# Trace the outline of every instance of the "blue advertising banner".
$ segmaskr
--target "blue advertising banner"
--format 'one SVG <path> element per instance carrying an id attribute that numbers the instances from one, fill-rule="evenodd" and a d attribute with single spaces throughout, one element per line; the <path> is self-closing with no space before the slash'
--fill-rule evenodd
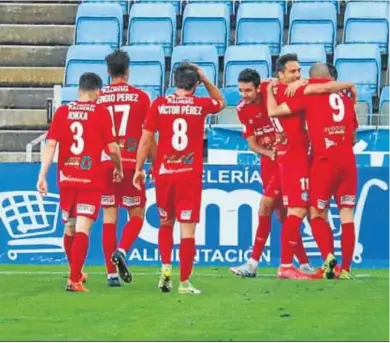
<path id="1" fill-rule="evenodd" d="M 240 128 L 234 129 L 213 127 L 207 130 L 209 162 L 215 164 L 241 164 L 246 165 L 259 164 L 259 157 L 250 151 L 246 140 L 242 135 Z M 357 132 L 357 143 L 354 148 L 357 164 L 361 167 L 380 167 L 384 166 L 389 167 L 389 130 L 385 128 L 374 129 L 362 129 Z"/>
<path id="2" fill-rule="evenodd" d="M 49 195 L 42 200 L 34 189 L 39 168 L 38 164 L 14 163 L 0 165 L 0 255 L 0 263 L 15 264 L 57 264 L 66 262 L 62 245 L 63 226 L 60 213 L 58 189 L 56 185 L 56 168 L 52 167 L 48 177 Z M 241 165 L 227 166 L 206 165 L 204 171 L 204 188 L 203 192 L 201 220 L 197 228 L 196 240 L 197 246 L 197 261 L 198 265 L 217 266 L 228 266 L 241 263 L 249 258 L 257 224 L 257 211 L 262 191 L 258 166 L 245 166 Z M 355 218 L 357 242 L 355 247 L 354 266 L 367 268 L 376 267 L 388 267 L 389 249 L 389 169 L 384 167 L 359 168 L 359 185 Z M 159 256 L 157 246 L 158 213 L 155 203 L 155 190 L 152 183 L 147 188 L 147 199 L 146 220 L 140 235 L 129 255 L 129 264 L 140 265 L 155 265 L 159 263 Z M 271 235 L 261 260 L 262 265 L 275 266 L 279 264 L 280 238 L 280 224 L 273 218 Z M 87 264 L 102 265 L 103 261 L 101 238 L 102 220 L 101 215 L 93 227 Z M 320 265 L 319 252 L 312 236 L 310 227 L 306 221 L 302 227 L 303 240 L 311 261 L 315 265 Z M 340 256 L 340 224 L 335 204 L 332 204 L 330 222 L 334 232 L 336 255 Z M 177 224 L 175 230 L 174 260 L 178 262 L 179 229 Z M 128 218 L 126 213 L 122 212 L 119 221 L 118 234 Z"/>

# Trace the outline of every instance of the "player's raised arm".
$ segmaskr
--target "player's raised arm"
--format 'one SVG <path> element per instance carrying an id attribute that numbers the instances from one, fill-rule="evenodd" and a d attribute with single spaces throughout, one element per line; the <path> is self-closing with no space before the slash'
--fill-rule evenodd
<path id="1" fill-rule="evenodd" d="M 213 83 L 208 80 L 206 75 L 202 69 L 198 66 L 194 64 L 193 64 L 196 68 L 200 80 L 204 85 L 211 99 L 212 99 L 218 102 L 219 106 L 219 111 L 220 111 L 225 108 L 226 104 L 225 105 L 225 100 L 220 90 Z"/>
<path id="2" fill-rule="evenodd" d="M 276 84 L 274 82 L 270 82 L 267 87 L 267 109 L 269 117 L 284 116 L 290 115 L 294 113 L 286 103 L 283 103 L 279 105 L 278 104 L 276 100 L 274 95 L 273 88 Z"/>

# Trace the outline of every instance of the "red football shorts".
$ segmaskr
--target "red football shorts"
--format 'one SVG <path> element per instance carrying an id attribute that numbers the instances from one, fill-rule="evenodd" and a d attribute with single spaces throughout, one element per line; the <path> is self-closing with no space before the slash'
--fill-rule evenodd
<path id="1" fill-rule="evenodd" d="M 283 203 L 285 207 L 309 207 L 309 161 L 307 153 L 302 152 L 296 154 L 287 156 L 287 155 L 278 158 L 278 163 L 280 175 L 281 187 L 283 198 Z"/>
<path id="2" fill-rule="evenodd" d="M 261 162 L 261 176 L 263 184 L 263 190 L 264 196 L 270 197 L 276 199 L 281 197 L 281 190 L 280 177 L 279 173 L 278 164 L 274 161 L 273 161 L 268 158 L 262 157 Z"/>
<path id="3" fill-rule="evenodd" d="M 63 222 L 67 222 L 69 218 L 74 218 L 78 216 L 82 216 L 90 218 L 95 221 L 97 219 L 99 212 L 102 193 L 101 191 L 76 188 L 60 188 L 60 205 L 62 212 L 62 218 Z"/>
<path id="4" fill-rule="evenodd" d="M 328 208 L 331 197 L 334 196 L 338 207 L 347 207 L 351 208 L 355 207 L 357 187 L 357 171 L 355 157 L 353 154 L 341 154 L 337 156 L 330 156 L 327 158 L 314 158 L 311 168 L 310 175 L 310 205 L 321 210 Z"/>
<path id="5" fill-rule="evenodd" d="M 181 178 L 175 179 L 171 176 L 169 177 L 159 177 L 155 179 L 156 200 L 161 220 L 174 219 L 174 218 L 179 222 L 191 222 L 195 223 L 199 222 L 202 191 L 202 178 L 196 178 L 185 179 Z"/>
<path id="6" fill-rule="evenodd" d="M 102 194 L 101 204 L 103 208 L 120 206 L 126 208 L 145 207 L 146 201 L 146 191 L 143 185 L 140 191 L 133 185 L 134 170 L 124 170 L 124 176 L 123 180 L 119 183 L 113 182 L 113 169 L 107 168 L 104 172 L 105 177 L 103 195 Z"/>

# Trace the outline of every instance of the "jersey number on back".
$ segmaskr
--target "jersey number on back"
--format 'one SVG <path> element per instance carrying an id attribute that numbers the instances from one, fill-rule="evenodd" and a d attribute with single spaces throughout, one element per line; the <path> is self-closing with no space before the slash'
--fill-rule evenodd
<path id="1" fill-rule="evenodd" d="M 331 107 L 334 112 L 332 113 L 333 119 L 335 122 L 339 122 L 343 120 L 345 113 L 345 107 L 342 99 L 340 95 L 336 93 L 332 93 L 329 97 L 329 103 Z"/>
<path id="2" fill-rule="evenodd" d="M 70 148 L 71 152 L 75 155 L 78 155 L 82 153 L 84 148 L 84 141 L 83 136 L 84 130 L 82 124 L 79 122 L 73 122 L 70 126 L 70 128 L 73 134 L 73 142 Z"/>
<path id="3" fill-rule="evenodd" d="M 126 135 L 127 125 L 129 117 L 130 111 L 130 105 L 126 104 L 127 105 L 121 105 L 109 106 L 108 109 L 111 115 L 111 116 L 113 123 L 113 133 L 115 136 L 115 125 L 114 114 L 117 113 L 122 113 L 121 121 L 120 124 L 118 132 L 118 136 L 124 136 Z"/>
<path id="4" fill-rule="evenodd" d="M 187 123 L 185 119 L 181 118 L 178 118 L 174 120 L 173 124 L 173 128 L 172 145 L 174 149 L 178 151 L 184 151 L 188 144 L 187 127 Z"/>

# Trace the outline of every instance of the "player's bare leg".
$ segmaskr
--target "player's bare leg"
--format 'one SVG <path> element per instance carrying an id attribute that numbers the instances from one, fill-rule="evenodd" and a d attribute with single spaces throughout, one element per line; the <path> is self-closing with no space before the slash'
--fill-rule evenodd
<path id="1" fill-rule="evenodd" d="M 161 274 L 160 279 L 158 285 L 159 289 L 163 292 L 170 292 L 172 288 L 172 263 L 171 259 L 173 246 L 173 232 L 174 220 L 169 219 L 167 220 L 160 220 L 160 226 L 158 234 L 158 244 L 161 258 L 162 262 Z"/>
<path id="2" fill-rule="evenodd" d="M 82 269 L 87 255 L 89 244 L 89 236 L 93 220 L 90 218 L 82 216 L 77 216 L 76 223 L 76 232 L 74 236 L 74 240 L 71 253 L 71 266 L 70 277 L 67 283 L 66 290 L 74 292 L 85 292 L 89 291 L 85 287 L 83 283 L 82 276 Z"/>
<path id="3" fill-rule="evenodd" d="M 116 266 L 112 261 L 111 258 L 117 247 L 117 228 L 118 206 L 113 206 L 111 207 L 103 208 L 103 226 L 102 235 L 103 249 L 105 260 L 107 275 L 107 283 L 109 287 L 117 287 L 121 286 Z"/>
<path id="4" fill-rule="evenodd" d="M 335 278 L 334 270 L 337 264 L 337 261 L 334 255 L 334 251 L 333 234 L 331 228 L 329 224 L 326 220 L 327 212 L 323 209 L 319 209 L 312 206 L 310 210 L 312 233 L 321 253 L 323 261 L 323 265 L 322 270 L 318 273 L 322 273 L 322 277 L 327 279 L 331 279 Z"/>
<path id="5" fill-rule="evenodd" d="M 355 236 L 354 217 L 354 213 L 353 208 L 345 207 L 341 207 L 339 212 L 342 228 L 341 244 L 342 256 L 341 272 L 339 278 L 342 279 L 353 279 L 353 277 L 350 270 L 353 257 L 356 238 Z"/>
<path id="6" fill-rule="evenodd" d="M 243 277 L 256 277 L 257 267 L 265 245 L 268 239 L 270 233 L 271 227 L 271 218 L 275 204 L 275 199 L 271 197 L 266 196 L 262 196 L 260 202 L 258 216 L 259 214 L 259 219 L 251 257 L 245 264 L 235 267 L 230 268 L 230 271 L 235 275 Z"/>
<path id="7" fill-rule="evenodd" d="M 179 253 L 180 259 L 180 285 L 178 290 L 180 294 L 199 294 L 202 292 L 191 285 L 190 278 L 192 271 L 195 255 L 195 235 L 196 223 L 186 223 L 180 222 L 181 232 L 181 240 Z"/>
<path id="8" fill-rule="evenodd" d="M 281 235 L 281 265 L 279 268 L 277 276 L 278 278 L 291 279 L 312 279 L 311 276 L 298 269 L 293 266 L 293 258 L 296 251 L 298 242 L 300 239 L 300 227 L 304 218 L 307 214 L 307 209 L 303 207 L 289 207 L 288 210 L 286 219 L 283 223 Z"/>
<path id="9" fill-rule="evenodd" d="M 63 240 L 63 244 L 66 256 L 67 256 L 69 267 L 70 269 L 71 263 L 71 253 L 74 240 L 74 236 L 76 232 L 75 223 L 76 225 L 76 218 L 72 217 L 71 218 L 70 217 L 65 225 L 65 230 Z M 84 272 L 82 272 L 82 280 L 84 284 L 87 280 L 87 274 Z"/>
<path id="10" fill-rule="evenodd" d="M 124 282 L 129 283 L 132 281 L 132 277 L 131 273 L 128 269 L 126 259 L 127 253 L 137 238 L 142 228 L 143 223 L 144 219 L 144 215 L 145 211 L 143 207 L 137 207 L 133 208 L 130 208 L 128 213 L 130 218 L 130 220 L 125 226 L 122 231 L 122 237 L 118 247 L 113 254 L 111 259 L 113 263 L 118 267 L 119 275 Z"/>

